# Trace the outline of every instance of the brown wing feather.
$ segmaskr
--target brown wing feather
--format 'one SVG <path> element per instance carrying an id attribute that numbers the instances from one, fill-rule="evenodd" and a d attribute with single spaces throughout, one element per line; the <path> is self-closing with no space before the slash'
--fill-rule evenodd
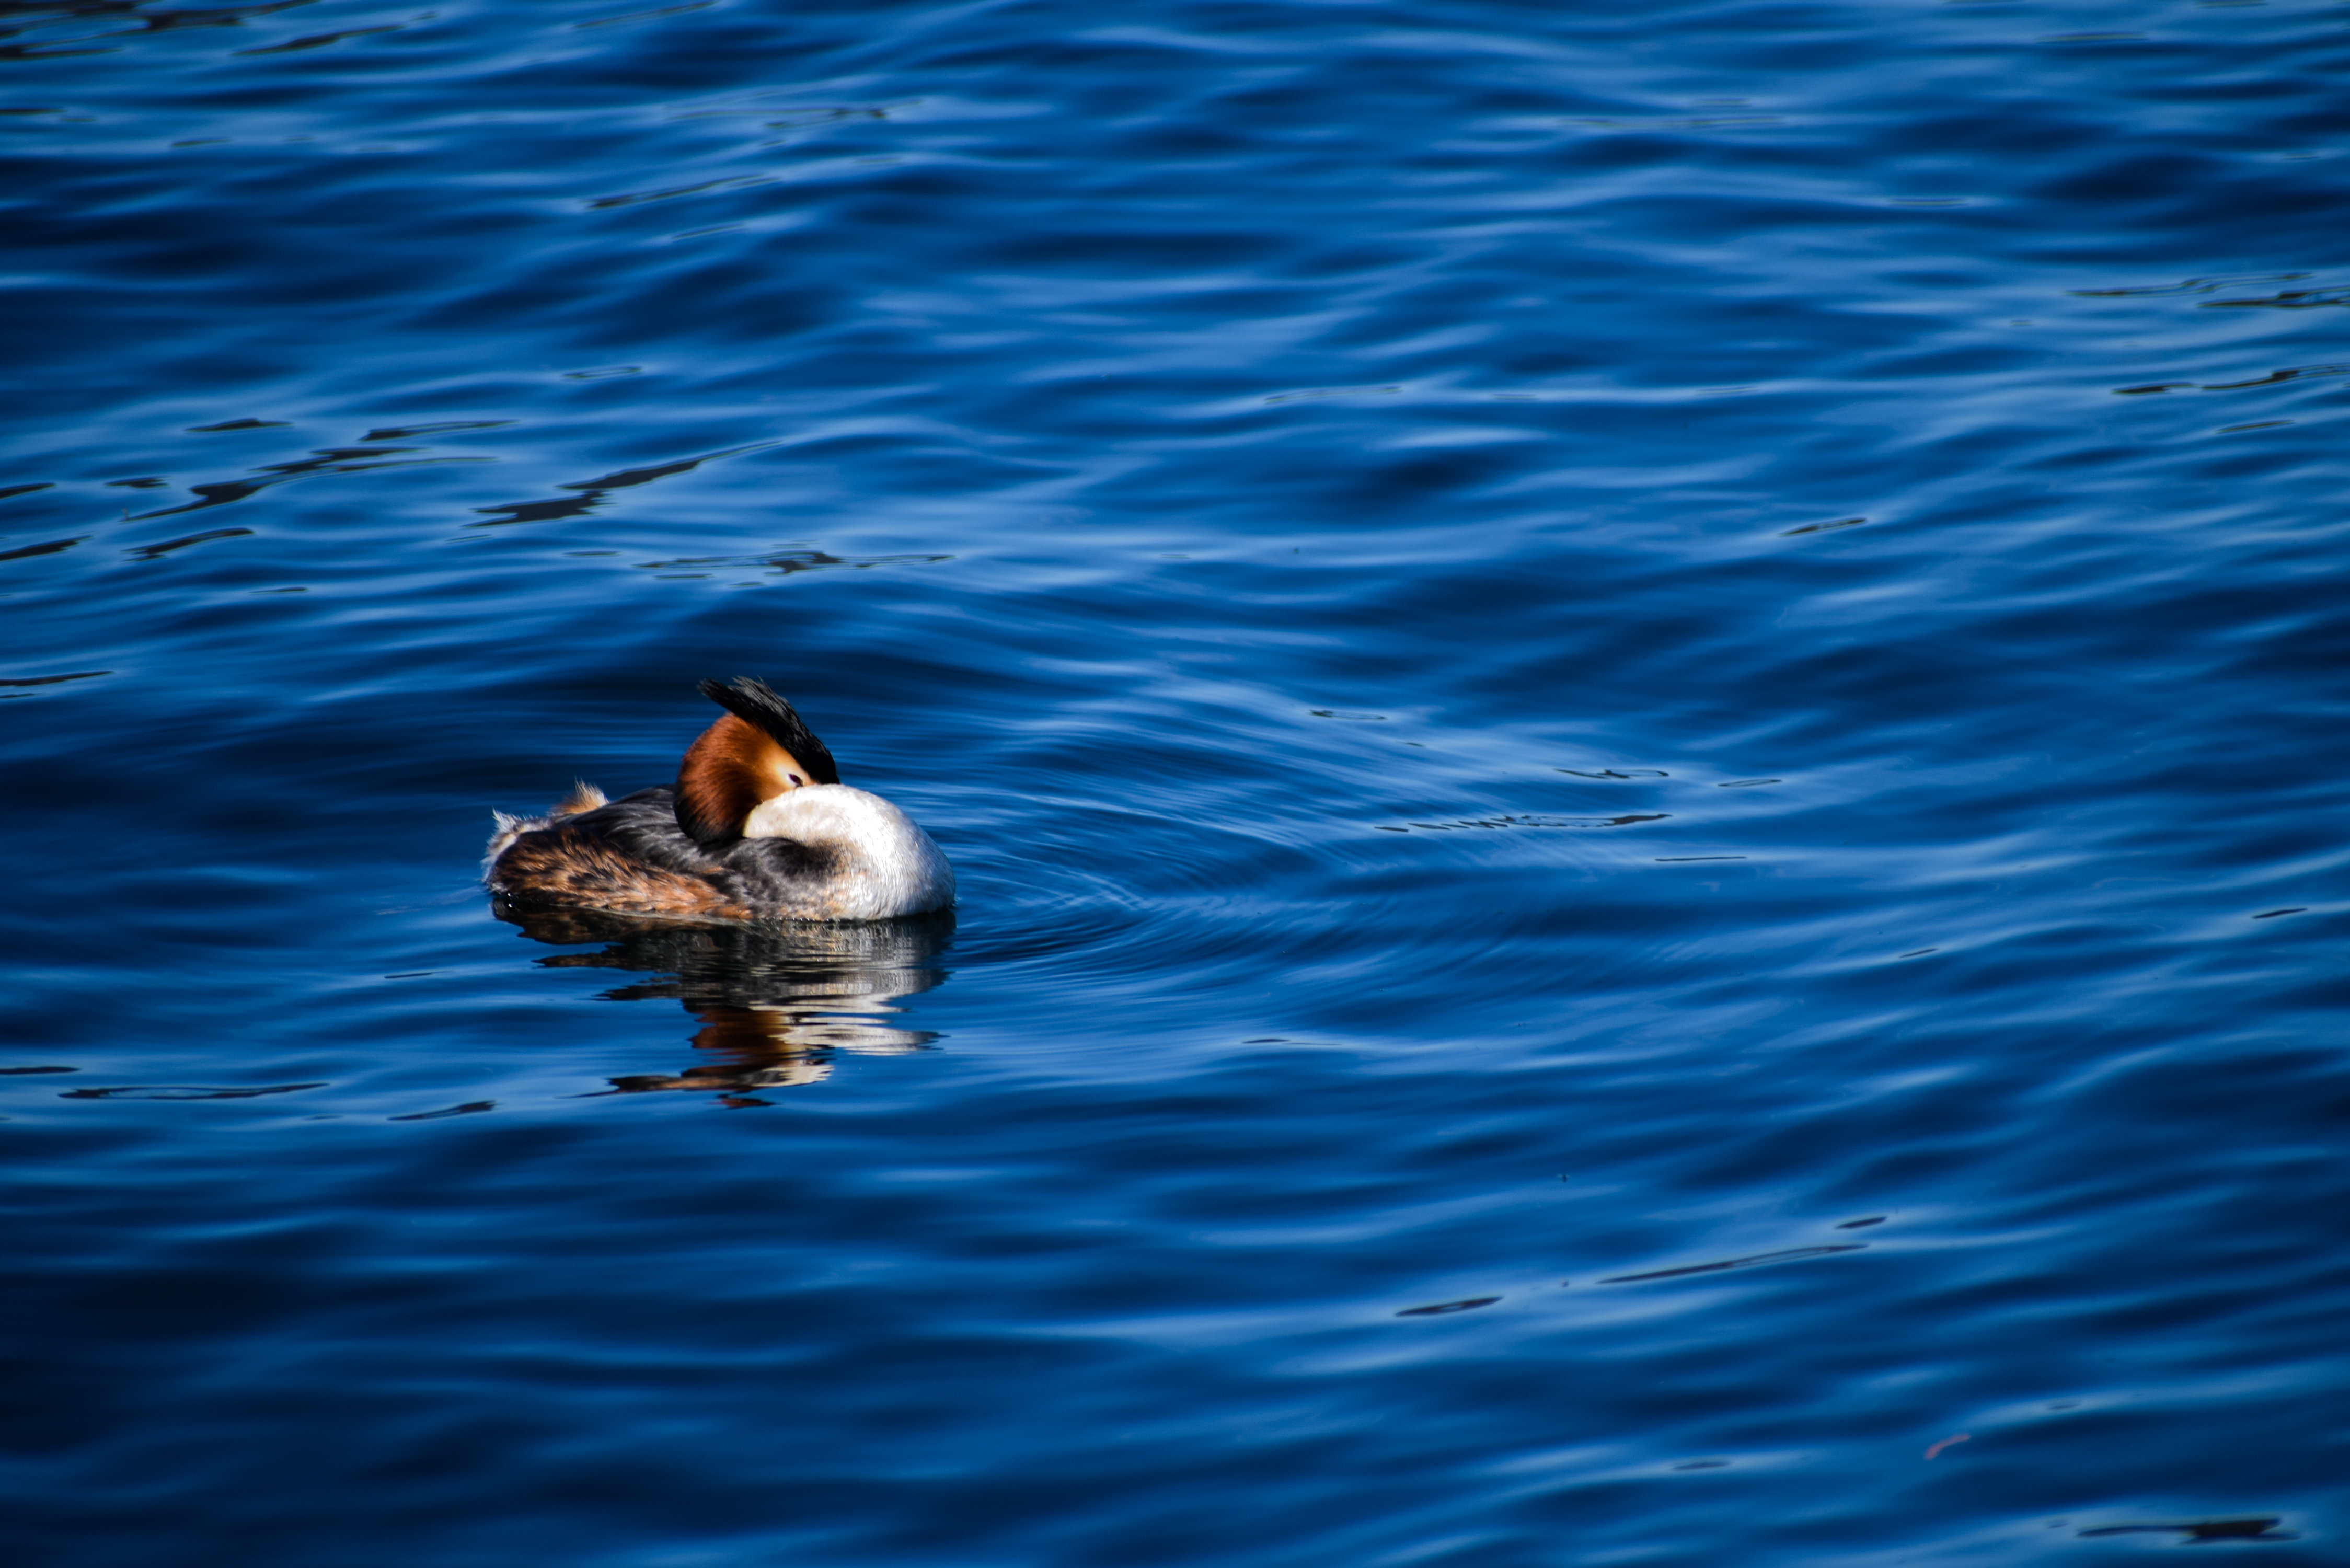
<path id="1" fill-rule="evenodd" d="M 518 902 L 597 908 L 619 912 L 681 918 L 746 919 L 752 914 L 704 877 L 653 867 L 622 854 L 594 833 L 567 824 L 521 835 L 496 860 L 490 877 L 496 888 Z"/>

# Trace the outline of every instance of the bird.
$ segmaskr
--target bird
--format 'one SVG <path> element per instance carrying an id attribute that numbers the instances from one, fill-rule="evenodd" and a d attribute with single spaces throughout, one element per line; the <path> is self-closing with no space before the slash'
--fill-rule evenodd
<path id="1" fill-rule="evenodd" d="M 930 836 L 895 804 L 841 783 L 835 759 L 785 698 L 757 678 L 740 677 L 730 685 L 703 679 L 698 691 L 726 711 L 684 753 L 674 786 L 656 785 L 614 801 L 584 781 L 541 816 L 497 813 L 484 864 L 484 881 L 504 909 L 589 909 L 614 914 L 695 922 L 879 920 L 931 913 L 952 907 L 956 892 L 952 869 Z"/>

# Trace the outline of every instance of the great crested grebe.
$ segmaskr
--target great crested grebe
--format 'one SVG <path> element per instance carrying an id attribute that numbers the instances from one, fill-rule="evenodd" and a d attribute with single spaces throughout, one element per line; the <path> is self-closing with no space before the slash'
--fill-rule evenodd
<path id="1" fill-rule="evenodd" d="M 675 785 L 650 787 L 614 802 L 584 782 L 542 817 L 516 817 L 497 812 L 484 877 L 494 893 L 512 906 L 586 908 L 629 915 L 704 920 L 871 920 L 932 912 L 952 905 L 955 881 L 945 857 L 924 831 L 892 803 L 840 783 L 833 757 L 786 701 L 758 679 L 741 678 L 730 687 L 704 679 L 699 691 L 726 710 L 685 752 Z"/>

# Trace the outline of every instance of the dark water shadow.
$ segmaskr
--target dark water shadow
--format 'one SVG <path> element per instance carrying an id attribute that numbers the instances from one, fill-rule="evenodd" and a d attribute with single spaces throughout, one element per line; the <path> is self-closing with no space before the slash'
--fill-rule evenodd
<path id="1" fill-rule="evenodd" d="M 2274 1529 L 2281 1521 L 2279 1516 L 2260 1517 L 2166 1523 L 2125 1524 L 2085 1530 L 2077 1532 L 2083 1538 L 2116 1536 L 2129 1534 L 2178 1534 L 2183 1545 L 2230 1541 L 2288 1542 L 2299 1539 L 2297 1534 Z"/>
<path id="2" fill-rule="evenodd" d="M 691 1041 L 701 1060 L 679 1071 L 616 1077 L 609 1094 L 689 1090 L 716 1092 L 730 1105 L 761 1105 L 754 1091 L 800 1086 L 827 1079 L 840 1054 L 899 1054 L 927 1048 L 939 1037 L 931 1032 L 895 1026 L 899 999 L 935 988 L 948 977 L 941 960 L 954 935 L 953 913 L 879 923 L 693 926 L 632 920 L 585 910 L 521 910 L 498 901 L 493 911 L 534 940 L 561 946 L 604 942 L 601 950 L 555 954 L 537 960 L 542 967 L 612 969 L 637 972 L 645 978 L 601 993 L 608 1001 L 674 998 L 702 1025 Z"/>

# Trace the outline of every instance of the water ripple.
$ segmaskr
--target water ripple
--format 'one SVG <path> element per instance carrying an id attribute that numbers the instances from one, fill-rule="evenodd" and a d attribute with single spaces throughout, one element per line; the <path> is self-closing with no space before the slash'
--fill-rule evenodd
<path id="1" fill-rule="evenodd" d="M 90 1565 L 165 1561 L 637 1563 L 1988 1563 L 2206 1543 L 2315 1562 L 2340 1530 L 2340 1171 L 2345 662 L 2340 18 L 2324 4 L 1869 7 L 1690 0 L 1653 11 L 1182 4 L 1141 18 L 1043 6 L 177 5 L 158 0 L 0 0 L 0 154 L 10 172 L 0 467 L 0 742 L 15 807 L 0 1116 L 16 1157 L 15 1555 Z M 681 928 L 494 907 L 474 878 L 492 810 L 666 782 L 710 715 L 698 678 L 772 679 L 863 785 L 905 805 L 957 866 L 953 919 L 869 928 Z"/>

